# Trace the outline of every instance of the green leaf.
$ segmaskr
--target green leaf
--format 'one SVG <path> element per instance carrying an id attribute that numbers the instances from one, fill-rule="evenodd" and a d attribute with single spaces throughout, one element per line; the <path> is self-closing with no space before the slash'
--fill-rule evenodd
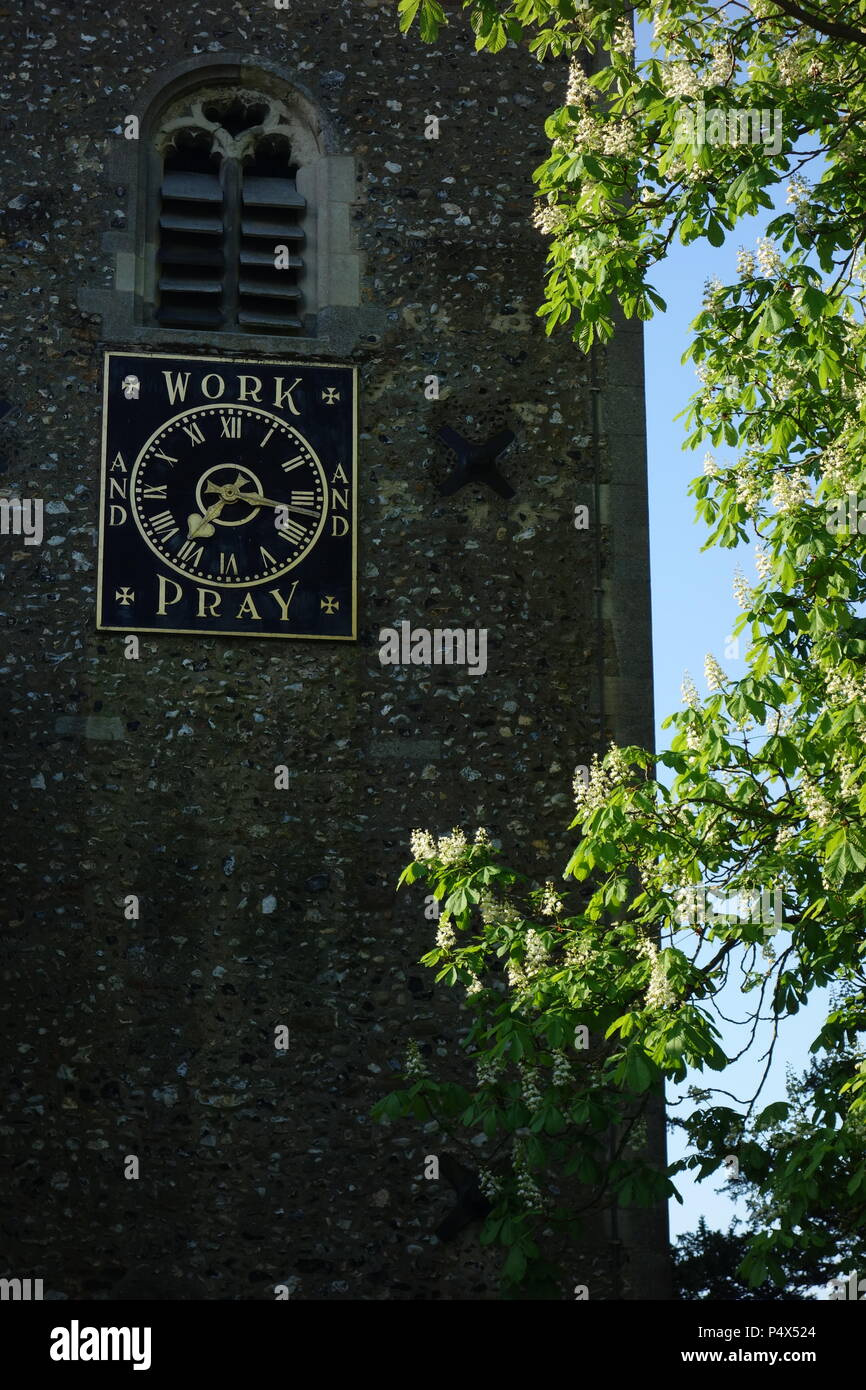
<path id="1" fill-rule="evenodd" d="M 488 1217 L 483 1226 L 479 1239 L 480 1245 L 489 1245 L 496 1241 L 503 1224 L 503 1219 Z"/>
<path id="2" fill-rule="evenodd" d="M 406 33 L 411 26 L 416 16 L 421 4 L 421 0 L 399 0 L 398 6 L 399 20 L 399 27 L 401 32 Z"/>
<path id="3" fill-rule="evenodd" d="M 420 35 L 424 42 L 433 42 L 438 37 L 439 29 L 446 21 L 446 15 L 438 0 L 422 0 L 422 6 L 420 22 Z"/>
<path id="4" fill-rule="evenodd" d="M 774 1124 L 787 1119 L 790 1111 L 790 1105 L 786 1102 L 779 1101 L 766 1106 L 755 1119 L 753 1125 L 754 1131 L 759 1131 L 767 1128 Z"/>
<path id="5" fill-rule="evenodd" d="M 470 904 L 470 900 L 466 888 L 461 886 L 447 898 L 444 904 L 444 910 L 449 913 L 455 916 L 459 916 L 466 911 Z"/>
<path id="6" fill-rule="evenodd" d="M 631 1047 L 626 1055 L 624 1075 L 625 1084 L 629 1090 L 640 1094 L 647 1090 L 654 1080 L 655 1072 L 648 1058 L 639 1048 Z"/>
<path id="7" fill-rule="evenodd" d="M 519 1283 L 526 1271 L 526 1258 L 520 1245 L 513 1245 L 505 1262 L 503 1272 L 508 1281 L 514 1283 Z"/>

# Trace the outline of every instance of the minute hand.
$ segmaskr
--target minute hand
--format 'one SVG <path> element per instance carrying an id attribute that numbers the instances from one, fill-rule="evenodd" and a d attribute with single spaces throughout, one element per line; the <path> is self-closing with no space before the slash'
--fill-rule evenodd
<path id="1" fill-rule="evenodd" d="M 272 500 L 255 493 L 238 493 L 238 500 L 257 506 L 268 506 L 278 509 L 294 510 L 313 517 L 319 516 L 316 511 L 294 504 Z"/>

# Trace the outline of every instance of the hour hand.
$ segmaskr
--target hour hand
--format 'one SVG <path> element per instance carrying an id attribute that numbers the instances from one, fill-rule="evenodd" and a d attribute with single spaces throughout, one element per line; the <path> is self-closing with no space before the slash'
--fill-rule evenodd
<path id="1" fill-rule="evenodd" d="M 226 502 L 222 499 L 206 510 L 203 516 L 193 512 L 188 518 L 188 538 L 192 539 L 197 536 L 202 536 L 206 538 L 214 534 L 214 529 L 210 522 L 221 512 Z"/>

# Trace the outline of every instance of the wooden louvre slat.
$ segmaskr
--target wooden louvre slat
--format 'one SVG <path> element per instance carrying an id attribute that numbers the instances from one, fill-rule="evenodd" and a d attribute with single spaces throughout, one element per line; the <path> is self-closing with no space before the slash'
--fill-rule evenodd
<path id="1" fill-rule="evenodd" d="M 241 279 L 239 285 L 240 294 L 244 296 L 259 296 L 292 299 L 297 299 L 301 298 L 301 292 L 297 285 L 291 281 L 281 281 L 277 278 L 282 272 L 276 271 L 273 280 L 249 280 Z"/>
<path id="2" fill-rule="evenodd" d="M 238 315 L 238 321 L 242 326 L 275 329 L 285 328 L 298 329 L 304 327 L 301 318 L 289 314 L 247 307 L 242 307 Z"/>
<path id="3" fill-rule="evenodd" d="M 160 277 L 159 290 L 187 294 L 220 294 L 222 290 L 222 281 L 218 279 L 200 279 L 192 276 L 174 275 L 169 272 Z"/>
<path id="4" fill-rule="evenodd" d="M 163 176 L 162 193 L 163 199 L 170 199 L 182 201 L 207 202 L 220 203 L 223 199 L 223 191 L 218 175 L 205 173 L 181 171 L 166 171 Z"/>
<path id="5" fill-rule="evenodd" d="M 203 239 L 197 240 L 185 240 L 177 238 L 165 238 L 158 254 L 160 264 L 188 265 L 199 265 L 221 269 L 224 267 L 224 256 L 222 248 L 218 243 Z"/>
<path id="6" fill-rule="evenodd" d="M 302 212 L 306 209 L 306 200 L 298 193 L 291 180 L 269 177 L 244 176 L 242 191 L 244 205 L 253 206 L 287 208 Z"/>
<path id="7" fill-rule="evenodd" d="M 160 217 L 160 226 L 167 230 L 204 233 L 211 235 L 220 235 L 223 231 L 223 222 L 221 217 L 209 217 L 200 213 L 182 212 L 163 207 Z"/>
<path id="8" fill-rule="evenodd" d="M 300 242 L 304 240 L 304 232 L 300 227 L 269 217 L 264 217 L 252 215 L 244 215 L 241 221 L 241 230 L 243 235 L 259 238 L 267 237 L 278 242 Z"/>
<path id="9" fill-rule="evenodd" d="M 276 245 L 272 248 L 262 249 L 242 247 L 240 253 L 240 262 L 242 266 L 258 266 L 274 268 Z M 289 253 L 289 269 L 303 269 L 304 262 L 302 257 Z"/>

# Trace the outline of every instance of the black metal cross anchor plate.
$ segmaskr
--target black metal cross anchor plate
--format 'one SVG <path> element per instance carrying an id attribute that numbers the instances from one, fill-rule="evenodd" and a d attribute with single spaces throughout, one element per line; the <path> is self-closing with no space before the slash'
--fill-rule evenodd
<path id="1" fill-rule="evenodd" d="M 458 460 L 457 466 L 440 489 L 440 495 L 445 496 L 453 494 L 469 483 L 484 483 L 506 500 L 516 494 L 496 467 L 494 461 L 513 441 L 515 436 L 511 430 L 503 430 L 490 437 L 486 442 L 478 444 L 468 441 L 455 430 L 448 426 L 443 426 L 438 432 L 438 438 L 455 452 Z"/>

